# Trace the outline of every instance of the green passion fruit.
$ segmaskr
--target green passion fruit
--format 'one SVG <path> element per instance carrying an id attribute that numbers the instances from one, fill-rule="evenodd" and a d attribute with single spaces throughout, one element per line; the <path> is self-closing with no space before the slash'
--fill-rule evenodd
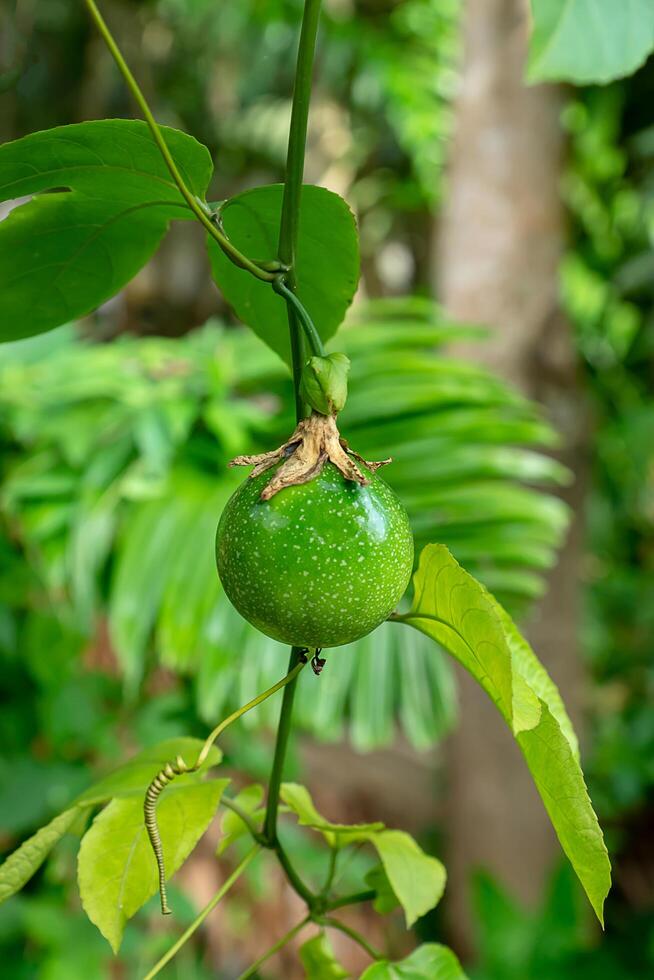
<path id="1" fill-rule="evenodd" d="M 263 633 L 286 644 L 311 648 L 333 647 L 352 642 L 373 630 L 390 615 L 407 588 L 413 566 L 413 541 L 406 510 L 391 488 L 372 471 L 365 472 L 365 486 L 346 478 L 334 464 L 328 461 L 317 476 L 305 483 L 288 486 L 268 499 L 260 498 L 273 469 L 245 480 L 228 501 L 219 522 L 216 541 L 217 568 L 225 592 L 240 614 Z"/>

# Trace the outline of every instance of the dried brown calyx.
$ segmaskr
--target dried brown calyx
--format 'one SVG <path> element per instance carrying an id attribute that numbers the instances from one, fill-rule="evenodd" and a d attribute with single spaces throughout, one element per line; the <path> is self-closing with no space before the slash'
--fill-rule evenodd
<path id="1" fill-rule="evenodd" d="M 261 492 L 261 499 L 267 500 L 286 487 L 307 483 L 319 475 L 327 462 L 333 463 L 346 479 L 366 486 L 370 481 L 357 464 L 357 460 L 373 473 L 379 468 L 391 462 L 391 458 L 376 462 L 367 461 L 348 446 L 346 440 L 341 437 L 334 417 L 313 412 L 311 416 L 300 421 L 288 441 L 275 450 L 261 454 L 236 457 L 229 466 L 250 465 L 254 467 L 249 477 L 254 478 L 281 462 L 282 464 Z"/>

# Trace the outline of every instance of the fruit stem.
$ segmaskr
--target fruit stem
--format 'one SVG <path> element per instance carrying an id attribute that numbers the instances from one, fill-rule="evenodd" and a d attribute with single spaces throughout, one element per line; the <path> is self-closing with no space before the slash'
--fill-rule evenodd
<path id="1" fill-rule="evenodd" d="M 294 699 L 296 687 L 296 682 L 295 678 L 285 686 L 277 731 L 275 750 L 269 785 L 268 796 L 263 832 L 268 846 L 277 849 L 278 840 L 277 835 L 277 819 L 281 781 L 290 732 Z M 294 646 L 290 649 L 289 672 L 293 670 L 305 657 L 303 648 Z"/>
<path id="2" fill-rule="evenodd" d="M 273 850 L 291 885 L 300 897 L 306 902 L 309 909 L 313 910 L 316 897 L 300 878 L 290 861 L 279 839 L 277 831 L 277 822 L 281 782 L 291 726 L 293 704 L 296 686 L 297 673 L 293 680 L 285 686 L 280 714 L 272 769 L 270 778 L 266 811 L 264 821 L 262 838 L 265 846 Z M 289 672 L 297 669 L 299 665 L 307 662 L 306 648 L 292 646 L 289 664 Z"/>
<path id="3" fill-rule="evenodd" d="M 321 4 L 321 0 L 305 0 L 299 44 L 293 97 L 279 238 L 278 255 L 280 262 L 288 271 L 285 278 L 288 288 L 294 293 L 297 287 L 295 264 L 308 118 L 311 90 L 316 39 Z M 306 415 L 305 406 L 300 394 L 300 381 L 304 358 L 304 340 L 297 312 L 287 297 L 287 311 L 289 325 L 297 422 Z"/>

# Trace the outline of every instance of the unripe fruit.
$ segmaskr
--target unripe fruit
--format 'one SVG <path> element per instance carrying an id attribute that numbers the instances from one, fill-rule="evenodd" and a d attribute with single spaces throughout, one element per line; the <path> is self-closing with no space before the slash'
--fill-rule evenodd
<path id="1" fill-rule="evenodd" d="M 346 479 L 333 464 L 327 463 L 321 473 L 307 483 L 287 487 L 268 500 L 261 500 L 261 492 L 270 479 L 270 471 L 244 481 L 229 500 L 219 522 L 216 543 L 217 567 L 225 592 L 240 613 L 263 633 L 287 644 L 312 648 L 325 648 L 349 643 L 370 632 L 389 616 L 407 588 L 413 565 L 413 540 L 406 511 L 394 492 L 380 477 L 368 473 L 370 481 L 365 487 Z"/>

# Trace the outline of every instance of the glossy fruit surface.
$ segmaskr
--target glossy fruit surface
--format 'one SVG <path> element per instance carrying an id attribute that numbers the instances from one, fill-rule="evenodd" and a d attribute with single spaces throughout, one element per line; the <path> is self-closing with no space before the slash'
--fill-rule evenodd
<path id="1" fill-rule="evenodd" d="M 252 480 L 246 479 L 229 500 L 220 519 L 216 541 L 217 567 L 225 592 L 240 614 L 264 633 L 287 644 L 321 648 L 346 644 L 368 633 L 388 617 L 404 594 L 412 571 L 413 541 L 406 511 L 392 489 L 379 477 L 371 474 L 367 487 L 346 480 L 330 462 L 321 474 L 306 484 L 286 488 L 267 501 L 260 500 L 260 493 L 271 477 L 272 469 Z"/>

